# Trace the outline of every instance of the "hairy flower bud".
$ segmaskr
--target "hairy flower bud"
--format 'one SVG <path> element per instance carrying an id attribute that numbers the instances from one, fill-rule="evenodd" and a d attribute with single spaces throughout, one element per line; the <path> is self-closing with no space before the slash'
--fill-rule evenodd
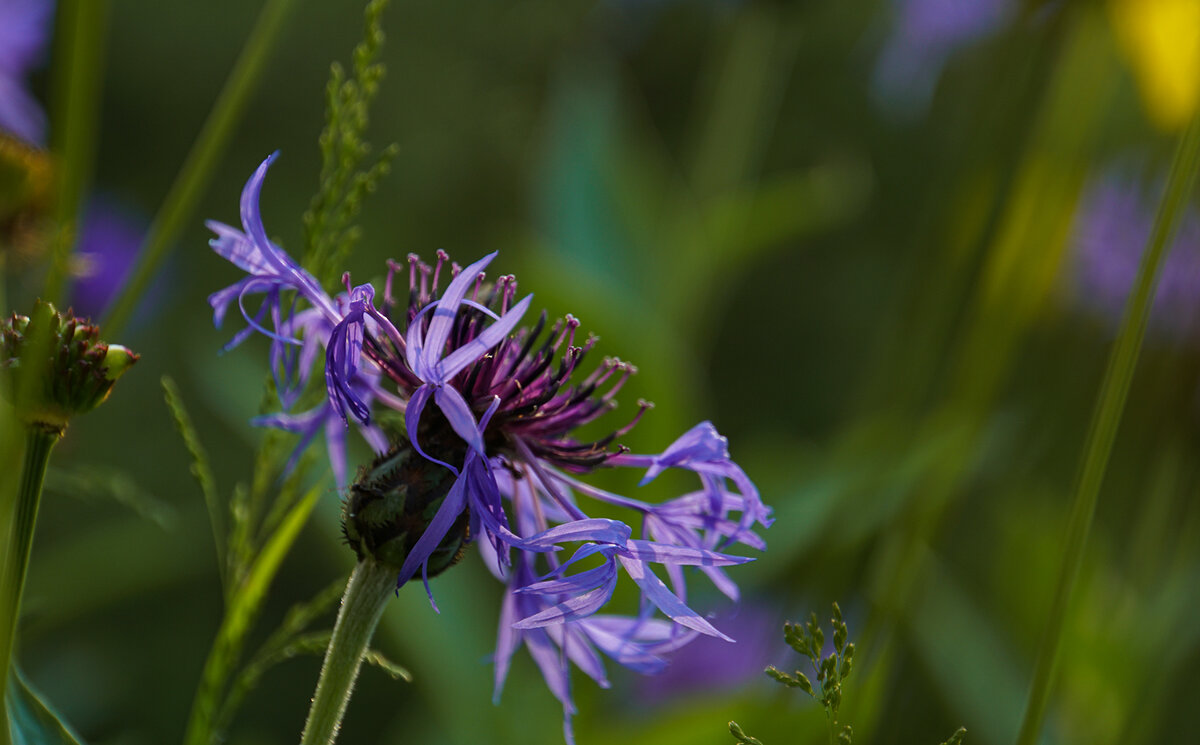
<path id="1" fill-rule="evenodd" d="M 367 467 L 362 469 L 343 505 L 343 531 L 348 543 L 361 560 L 369 556 L 380 563 L 399 571 L 435 516 L 457 478 L 450 470 L 425 458 L 414 449 L 407 438 L 393 438 L 397 444 Z M 434 577 L 461 559 L 469 539 L 469 510 L 463 510 L 431 555 L 426 576 Z M 459 453 L 449 456 L 461 462 L 465 454 L 459 445 L 451 445 Z M 435 452 L 445 453 L 435 440 L 422 446 L 436 448 Z"/>
<path id="2" fill-rule="evenodd" d="M 138 359 L 137 355 L 121 345 L 110 345 L 99 340 L 97 327 L 75 317 L 69 312 L 60 314 L 53 304 L 38 300 L 31 316 L 14 315 L 0 326 L 0 392 L 14 408 L 23 423 L 61 432 L 73 416 L 90 411 L 106 399 L 115 381 Z"/>

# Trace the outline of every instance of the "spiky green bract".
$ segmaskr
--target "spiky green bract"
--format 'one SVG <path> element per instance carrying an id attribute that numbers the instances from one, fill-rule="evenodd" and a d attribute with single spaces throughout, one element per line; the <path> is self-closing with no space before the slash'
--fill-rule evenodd
<path id="1" fill-rule="evenodd" d="M 364 197 L 375 189 L 378 182 L 390 169 L 390 164 L 399 149 L 395 144 L 390 145 L 368 165 L 363 165 L 371 151 L 370 145 L 363 139 L 369 120 L 369 109 L 385 71 L 384 65 L 376 61 L 383 45 L 382 14 L 389 0 L 370 0 L 365 11 L 365 36 L 353 52 L 353 75 L 348 79 L 342 65 L 333 62 L 327 90 L 326 125 L 319 138 L 322 161 L 319 187 L 303 217 L 306 245 L 302 265 L 327 287 L 341 276 L 340 268 L 359 236 L 359 230 L 353 223 L 361 208 Z"/>
<path id="2" fill-rule="evenodd" d="M 18 419 L 27 426 L 37 426 L 49 432 L 61 433 L 72 417 L 92 410 L 106 399 L 115 381 L 138 359 L 137 355 L 122 346 L 99 341 L 99 328 L 75 317 L 71 312 L 61 313 L 50 303 L 38 300 L 30 316 L 13 314 L 0 328 L 0 393 L 13 406 Z"/>
<path id="3" fill-rule="evenodd" d="M 456 479 L 453 473 L 417 453 L 407 438 L 392 438 L 396 443 L 390 451 L 378 457 L 370 467 L 362 469 L 343 505 L 343 530 L 348 543 L 360 560 L 369 556 L 399 572 L 440 508 Z M 438 575 L 461 558 L 468 538 L 469 511 L 464 510 L 430 556 L 427 577 Z M 461 461 L 466 455 L 466 446 L 459 441 L 443 437 L 444 442 L 426 441 L 425 447 L 445 458 Z"/>

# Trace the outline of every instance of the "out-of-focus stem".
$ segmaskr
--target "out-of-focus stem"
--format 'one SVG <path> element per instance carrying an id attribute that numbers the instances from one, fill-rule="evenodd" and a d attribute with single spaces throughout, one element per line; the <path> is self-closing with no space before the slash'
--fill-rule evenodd
<path id="1" fill-rule="evenodd" d="M 108 0 L 61 0 L 59 6 L 58 36 L 56 40 L 52 70 L 52 118 L 51 145 L 56 158 L 56 176 L 54 228 L 50 265 L 43 294 L 45 300 L 62 303 L 71 251 L 74 244 L 79 214 L 95 151 L 98 111 L 102 81 L 104 41 L 108 12 Z"/>
<path id="2" fill-rule="evenodd" d="M 116 337 L 127 322 L 151 279 L 194 210 L 210 181 L 215 168 L 258 80 L 290 9 L 294 4 L 293 0 L 267 0 L 251 34 L 188 155 L 147 233 L 134 268 L 102 324 L 109 337 Z"/>
<path id="3" fill-rule="evenodd" d="M 17 622 L 45 474 L 51 452 L 62 432 L 31 424 L 27 429 L 26 446 L 21 481 L 0 577 L 0 703 L 4 700 L 15 643 Z M 7 742 L 9 731 L 5 706 L 0 705 L 0 742 Z"/>
<path id="4" fill-rule="evenodd" d="M 1088 433 L 1084 453 L 1076 483 L 1060 569 L 1050 613 L 1039 648 L 1027 706 L 1017 740 L 1017 745 L 1034 745 L 1039 735 L 1050 695 L 1065 620 L 1078 576 L 1099 493 L 1141 347 L 1161 268 L 1178 225 L 1180 216 L 1200 164 L 1200 113 L 1198 109 L 1175 154 L 1165 190 L 1147 248 L 1142 258 L 1132 295 L 1127 302 L 1121 326 L 1110 355 Z"/>

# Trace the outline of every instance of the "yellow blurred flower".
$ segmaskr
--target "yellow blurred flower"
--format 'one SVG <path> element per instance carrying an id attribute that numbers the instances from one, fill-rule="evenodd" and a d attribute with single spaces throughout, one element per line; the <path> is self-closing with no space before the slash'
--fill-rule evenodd
<path id="1" fill-rule="evenodd" d="M 1157 125 L 1167 130 L 1182 129 L 1200 102 L 1200 0 L 1111 0 L 1109 5 L 1111 18 L 1120 44 L 1129 60 L 1150 118 Z"/>

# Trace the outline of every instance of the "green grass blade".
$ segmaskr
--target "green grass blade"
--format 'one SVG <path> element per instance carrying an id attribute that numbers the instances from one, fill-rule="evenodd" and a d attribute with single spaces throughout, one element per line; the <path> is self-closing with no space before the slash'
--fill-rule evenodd
<path id="1" fill-rule="evenodd" d="M 255 559 L 244 580 L 234 591 L 204 668 L 193 706 L 184 740 L 185 745 L 207 745 L 212 741 L 228 679 L 238 662 L 247 636 L 257 617 L 268 590 L 284 558 L 295 541 L 324 490 L 320 482 L 311 488 L 292 509 Z"/>
<path id="2" fill-rule="evenodd" d="M 58 161 L 56 185 L 55 229 L 51 249 L 51 260 L 43 293 L 44 299 L 62 304 L 70 255 L 74 242 L 79 214 L 94 158 L 96 139 L 99 128 L 97 123 L 103 72 L 104 42 L 108 12 L 108 0 L 66 0 L 59 5 L 58 37 L 55 42 L 52 90 L 52 110 L 53 114 L 52 147 Z"/>
<path id="3" fill-rule="evenodd" d="M 192 218 L 194 210 L 203 194 L 256 85 L 286 17 L 294 4 L 293 0 L 267 0 L 251 34 L 147 234 L 138 256 L 137 262 L 117 299 L 107 313 L 103 325 L 108 338 L 116 337 L 129 319 L 147 285 L 183 228 Z"/>
<path id="4" fill-rule="evenodd" d="M 346 582 L 346 578 L 340 578 L 311 599 L 293 606 L 288 612 L 280 625 L 240 671 L 234 680 L 215 720 L 213 731 L 218 738 L 223 738 L 246 696 L 258 683 L 264 673 L 272 667 L 289 658 L 304 652 L 318 654 L 323 651 L 328 640 L 328 632 L 324 632 L 324 641 L 314 649 L 301 649 L 299 645 L 302 632 L 313 621 L 330 610 L 341 596 Z"/>
<path id="5" fill-rule="evenodd" d="M 214 475 L 206 452 L 187 412 L 176 384 L 170 376 L 163 376 L 161 380 L 166 405 L 192 459 L 190 471 L 202 492 L 209 515 L 222 582 L 225 587 L 228 582 L 226 567 L 226 532 L 220 498 L 216 488 Z"/>
<path id="6" fill-rule="evenodd" d="M 1037 741 L 1049 699 L 1066 615 L 1078 576 L 1099 492 L 1123 411 L 1144 336 L 1160 271 L 1179 223 L 1182 211 L 1200 165 L 1200 114 L 1199 110 L 1180 142 L 1173 160 L 1165 191 L 1146 250 L 1142 258 L 1133 293 L 1127 302 L 1119 332 L 1110 355 L 1086 440 L 1083 457 L 1074 492 L 1060 569 L 1050 613 L 1037 656 L 1028 702 L 1017 740 L 1018 745 L 1032 745 Z"/>
<path id="7" fill-rule="evenodd" d="M 9 720 L 11 745 L 83 745 L 83 741 L 58 714 L 46 704 L 42 696 L 30 687 L 23 674 L 14 666 L 11 670 L 9 683 L 4 702 Z"/>

